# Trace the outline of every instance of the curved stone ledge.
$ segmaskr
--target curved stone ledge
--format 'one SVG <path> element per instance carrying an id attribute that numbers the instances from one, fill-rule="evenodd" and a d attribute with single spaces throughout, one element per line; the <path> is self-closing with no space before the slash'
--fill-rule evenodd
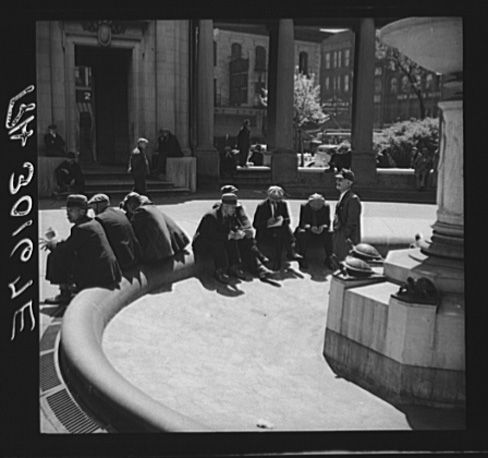
<path id="1" fill-rule="evenodd" d="M 130 383 L 113 367 L 102 350 L 102 341 L 104 330 L 112 318 L 125 307 L 144 295 L 161 287 L 201 273 L 209 268 L 208 262 L 195 261 L 193 253 L 188 252 L 152 266 L 141 266 L 126 273 L 116 289 L 92 288 L 81 291 L 73 300 L 67 309 L 62 322 L 60 348 L 59 346 L 60 365 L 63 377 L 80 404 L 106 425 L 107 429 L 119 432 L 177 432 L 208 431 L 209 428 L 157 402 Z"/>

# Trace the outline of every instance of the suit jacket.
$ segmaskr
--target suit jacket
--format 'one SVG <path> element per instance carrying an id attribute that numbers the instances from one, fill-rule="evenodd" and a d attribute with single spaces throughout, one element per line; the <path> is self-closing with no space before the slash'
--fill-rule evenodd
<path id="1" fill-rule="evenodd" d="M 139 206 L 133 213 L 131 217 L 131 223 L 142 250 L 142 260 L 146 262 L 154 262 L 174 255 L 179 252 L 183 251 L 190 241 L 184 231 L 168 216 L 161 211 L 153 204 Z"/>
<path id="2" fill-rule="evenodd" d="M 238 229 L 248 229 L 252 228 L 251 222 L 244 207 L 241 204 L 237 204 L 234 216 L 229 219 L 233 222 L 233 230 Z M 213 209 L 219 208 L 222 203 L 218 202 L 213 205 Z"/>
<path id="3" fill-rule="evenodd" d="M 257 205 L 255 213 L 253 222 L 253 226 L 256 230 L 256 240 L 260 241 L 266 238 L 269 233 L 271 229 L 267 228 L 267 221 L 272 215 L 271 203 L 269 198 Z M 289 226 L 290 222 L 290 217 L 288 208 L 288 204 L 284 201 L 278 201 L 276 211 L 274 217 L 282 216 L 284 220 L 283 222 L 283 226 Z"/>
<path id="4" fill-rule="evenodd" d="M 141 249 L 133 228 L 125 213 L 118 208 L 108 207 L 100 213 L 94 218 L 103 226 L 109 242 L 112 248 L 121 268 L 124 269 L 132 266 L 138 263 L 142 254 Z"/>
<path id="5" fill-rule="evenodd" d="M 135 148 L 131 154 L 129 162 L 129 170 L 133 177 L 145 177 L 149 175 L 149 164 L 145 153 L 137 148 Z"/>
<path id="6" fill-rule="evenodd" d="M 65 156 L 65 142 L 63 138 L 58 134 L 55 136 L 51 135 L 51 133 L 46 133 L 44 138 L 46 149 L 47 156 Z"/>
<path id="7" fill-rule="evenodd" d="M 350 190 L 344 194 L 344 195 L 340 202 L 337 205 L 335 211 L 335 215 L 333 227 L 335 233 L 339 233 L 343 236 L 344 240 L 348 238 L 355 244 L 359 243 L 361 238 L 361 226 L 360 222 L 361 204 L 359 197 Z"/>
<path id="8" fill-rule="evenodd" d="M 104 230 L 99 222 L 85 215 L 71 229 L 70 236 L 65 240 L 58 243 L 55 249 L 56 251 L 61 250 L 61 255 L 69 259 L 73 259 L 73 274 L 77 285 L 83 288 L 97 286 L 105 286 L 121 280 L 121 271 L 114 253 L 109 243 Z"/>
<path id="9" fill-rule="evenodd" d="M 329 204 L 324 204 L 324 206 L 318 210 L 313 210 L 308 202 L 301 205 L 300 210 L 299 227 L 304 229 L 305 225 L 315 226 L 328 225 L 327 230 L 331 229 L 330 228 L 330 208 Z"/>
<path id="10" fill-rule="evenodd" d="M 231 230 L 233 230 L 235 223 L 235 218 L 223 218 L 221 203 L 218 206 L 213 208 L 203 216 L 198 226 L 193 239 L 193 245 L 203 243 L 206 241 L 213 242 L 226 242 L 228 239 L 228 235 Z"/>

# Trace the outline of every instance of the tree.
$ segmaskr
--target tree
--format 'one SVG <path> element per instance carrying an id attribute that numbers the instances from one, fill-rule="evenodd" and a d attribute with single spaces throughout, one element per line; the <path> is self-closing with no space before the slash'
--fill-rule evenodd
<path id="1" fill-rule="evenodd" d="M 303 130 L 307 128 L 316 128 L 325 123 L 331 117 L 325 113 L 320 102 L 320 85 L 315 83 L 315 74 L 308 76 L 303 73 L 299 72 L 297 67 L 295 71 L 294 80 L 294 110 L 293 123 L 296 135 L 295 138 L 297 150 L 301 153 L 302 147 L 302 140 Z M 263 105 L 267 107 L 267 89 L 262 89 L 262 95 L 260 95 L 260 100 Z"/>
<path id="2" fill-rule="evenodd" d="M 422 80 L 428 72 L 427 70 L 420 66 L 403 54 L 397 49 L 384 44 L 379 38 L 379 31 L 376 32 L 376 59 L 380 61 L 385 61 L 389 69 L 395 71 L 400 71 L 407 76 L 408 80 L 413 91 L 419 100 L 420 112 L 420 119 L 424 119 L 426 115 L 426 111 L 422 92 L 421 83 Z"/>

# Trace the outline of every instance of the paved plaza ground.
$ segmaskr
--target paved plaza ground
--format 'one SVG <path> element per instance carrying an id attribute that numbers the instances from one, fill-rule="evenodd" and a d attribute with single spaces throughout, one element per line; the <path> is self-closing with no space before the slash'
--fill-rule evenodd
<path id="1" fill-rule="evenodd" d="M 454 411 L 408 406 L 396 407 L 352 383 L 335 375 L 322 355 L 331 273 L 317 259 L 307 271 L 301 271 L 296 263 L 289 264 L 268 283 L 253 279 L 235 282 L 227 286 L 218 283 L 209 276 L 186 279 L 143 297 L 121 311 L 107 327 L 103 338 L 103 348 L 112 365 L 128 380 L 157 401 L 218 431 L 301 431 L 464 429 L 464 413 Z M 411 240 L 418 231 L 429 237 L 436 217 L 436 205 L 367 202 L 363 204 L 363 240 L 373 244 L 381 240 L 395 243 Z M 154 202 L 192 236 L 201 217 L 219 197 L 217 193 L 167 199 Z M 61 207 L 63 202 L 40 201 L 39 228 L 41 234 L 50 226 L 55 227 L 62 239 L 69 234 L 70 226 Z M 42 303 L 43 299 L 56 294 L 57 288 L 44 281 L 46 253 L 40 252 L 41 335 L 49 324 L 53 308 Z M 263 193 L 248 191 L 241 199 L 250 216 L 263 197 Z M 304 200 L 289 200 L 293 228 L 298 222 L 299 206 Z M 45 432 L 52 432 L 49 420 L 46 411 L 40 415 Z M 332 214 L 336 201 L 330 201 Z"/>

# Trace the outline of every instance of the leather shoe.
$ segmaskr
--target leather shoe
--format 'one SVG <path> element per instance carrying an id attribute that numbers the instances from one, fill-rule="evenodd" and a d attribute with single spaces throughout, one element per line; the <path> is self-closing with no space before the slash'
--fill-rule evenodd
<path id="1" fill-rule="evenodd" d="M 258 277 L 261 279 L 264 279 L 269 277 L 273 275 L 274 273 L 273 271 L 264 266 L 261 266 L 258 273 Z"/>
<path id="2" fill-rule="evenodd" d="M 229 275 L 231 275 L 239 279 L 244 280 L 246 279 L 246 276 L 244 272 L 237 266 L 231 266 L 228 271 Z"/>
<path id="3" fill-rule="evenodd" d="M 214 278 L 218 281 L 224 284 L 228 284 L 229 282 L 229 276 L 222 271 L 224 270 L 218 269 L 220 270 L 216 270 L 214 274 Z"/>

